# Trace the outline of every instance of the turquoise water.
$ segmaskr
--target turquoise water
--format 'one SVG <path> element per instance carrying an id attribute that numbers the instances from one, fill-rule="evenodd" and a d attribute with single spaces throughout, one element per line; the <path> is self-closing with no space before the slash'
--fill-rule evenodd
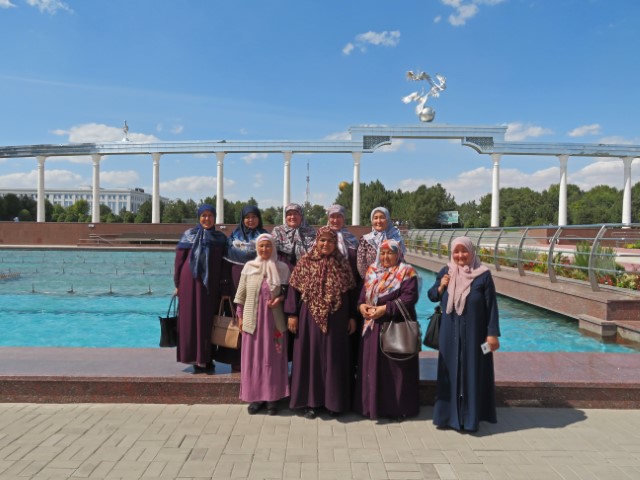
<path id="1" fill-rule="evenodd" d="M 0 280 L 0 346 L 97 347 L 146 348 L 158 346 L 159 332 L 158 316 L 165 316 L 173 290 L 173 252 L 124 252 L 77 250 L 72 251 L 40 250 L 0 250 L 0 274 L 14 274 L 15 278 Z M 503 351 L 639 352 L 636 348 L 615 344 L 607 344 L 579 332 L 575 320 L 500 296 L 501 346 Z M 424 333 L 428 316 L 432 313 L 434 306 L 427 298 L 426 292 L 436 277 L 430 272 L 420 270 L 422 281 L 421 297 L 417 309 Z"/>

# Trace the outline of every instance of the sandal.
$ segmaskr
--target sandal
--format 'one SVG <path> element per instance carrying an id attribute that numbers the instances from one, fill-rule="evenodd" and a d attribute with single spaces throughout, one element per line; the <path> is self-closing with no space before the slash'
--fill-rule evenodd
<path id="1" fill-rule="evenodd" d="M 277 402 L 267 402 L 266 406 L 267 410 L 267 414 L 271 416 L 276 415 L 278 411 L 277 404 Z"/>

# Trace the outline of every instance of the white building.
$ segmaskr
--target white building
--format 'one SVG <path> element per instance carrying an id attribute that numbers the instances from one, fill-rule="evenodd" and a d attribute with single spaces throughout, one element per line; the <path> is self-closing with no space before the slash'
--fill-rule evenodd
<path id="1" fill-rule="evenodd" d="M 108 206 L 114 214 L 118 214 L 124 209 L 130 212 L 137 213 L 140 205 L 147 201 L 152 202 L 152 195 L 144 192 L 143 188 L 125 189 L 108 189 L 100 188 L 99 199 L 100 197 L 100 204 Z M 53 205 L 60 205 L 66 208 L 72 205 L 79 200 L 84 200 L 88 202 L 91 211 L 93 200 L 93 193 L 91 187 L 87 187 L 76 189 L 54 189 L 48 188 L 45 192 L 45 198 Z M 0 195 L 5 195 L 11 193 L 19 197 L 25 195 L 32 198 L 37 201 L 37 189 L 0 189 Z M 168 198 L 161 197 L 161 201 L 168 202 Z"/>

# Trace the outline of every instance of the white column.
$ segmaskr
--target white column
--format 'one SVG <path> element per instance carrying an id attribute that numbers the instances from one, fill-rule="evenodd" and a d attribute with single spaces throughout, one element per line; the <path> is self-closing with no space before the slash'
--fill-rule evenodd
<path id="1" fill-rule="evenodd" d="M 223 187 L 224 173 L 224 164 L 225 152 L 216 152 L 217 164 L 216 187 L 216 224 L 224 224 L 224 191 Z"/>
<path id="2" fill-rule="evenodd" d="M 46 156 L 37 156 L 38 166 L 38 173 L 37 196 L 37 222 L 45 222 L 45 164 Z"/>
<path id="3" fill-rule="evenodd" d="M 360 194 L 360 164 L 362 152 L 352 152 L 353 160 L 354 164 L 353 175 L 353 183 L 352 206 L 352 225 L 360 225 L 360 203 L 361 199 Z"/>
<path id="4" fill-rule="evenodd" d="M 624 163 L 624 183 L 623 194 L 622 217 L 622 223 L 628 226 L 631 222 L 631 192 L 632 188 L 631 183 L 631 165 L 634 158 L 632 157 L 623 157 L 622 159 Z"/>
<path id="5" fill-rule="evenodd" d="M 283 152 L 284 158 L 284 163 L 283 200 L 283 204 L 282 208 L 283 210 L 283 219 L 282 223 L 285 224 L 285 211 L 286 207 L 290 202 L 290 169 L 292 154 L 291 150 Z"/>
<path id="6" fill-rule="evenodd" d="M 93 173 L 92 214 L 92 223 L 100 223 L 100 163 L 102 156 L 98 154 L 92 154 L 91 156 L 93 163 Z"/>
<path id="7" fill-rule="evenodd" d="M 152 224 L 159 224 L 161 219 L 160 210 L 160 204 L 159 181 L 160 171 L 159 173 L 161 155 L 163 155 L 159 153 L 153 153 L 152 156 L 153 161 L 152 184 Z"/>
<path id="8" fill-rule="evenodd" d="M 559 195 L 558 220 L 558 226 L 567 226 L 567 173 L 568 155 L 557 155 L 560 163 L 560 172 Z"/>
<path id="9" fill-rule="evenodd" d="M 499 167 L 500 160 L 502 155 L 500 154 L 490 154 L 493 161 L 492 193 L 491 220 L 491 227 L 500 227 L 499 216 L 500 204 L 499 197 L 500 183 L 499 178 L 500 174 Z"/>

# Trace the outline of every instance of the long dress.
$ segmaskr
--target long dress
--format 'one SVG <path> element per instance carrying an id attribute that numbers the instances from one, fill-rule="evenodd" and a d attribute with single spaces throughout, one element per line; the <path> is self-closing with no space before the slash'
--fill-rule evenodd
<path id="1" fill-rule="evenodd" d="M 268 282 L 262 280 L 258 301 L 255 333 L 242 332 L 242 367 L 240 387 L 240 399 L 246 402 L 269 401 L 276 401 L 289 396 L 289 387 L 286 332 L 281 332 L 276 328 L 273 314 L 267 303 L 271 298 Z M 242 315 L 243 305 L 238 304 L 238 313 Z"/>
<path id="2" fill-rule="evenodd" d="M 349 367 L 350 357 L 348 326 L 349 318 L 354 316 L 350 310 L 354 304 L 351 291 L 342 294 L 342 304 L 337 311 L 329 315 L 327 322 L 327 333 L 323 334 L 312 316 L 305 303 L 302 303 L 298 317 L 298 333 L 294 341 L 294 348 L 292 364 L 290 408 L 317 407 L 324 407 L 331 411 L 340 413 L 349 411 L 351 403 L 352 377 Z"/>
<path id="3" fill-rule="evenodd" d="M 449 294 L 446 289 L 440 299 L 437 291 L 442 277 L 448 272 L 448 267 L 444 267 L 438 274 L 435 283 L 427 293 L 432 302 L 440 301 L 443 314 L 440 327 L 436 398 L 434 410 L 433 422 L 436 426 L 453 428 L 457 430 L 477 431 L 480 421 L 497 423 L 493 353 L 483 354 L 480 345 L 485 342 L 487 335 L 500 336 L 499 319 L 495 286 L 490 272 L 484 272 L 472 281 L 463 314 L 459 315 L 454 311 L 450 314 L 445 313 Z"/>
<path id="4" fill-rule="evenodd" d="M 378 298 L 377 305 L 386 305 L 386 314 L 375 322 L 371 328 L 361 335 L 360 355 L 354 400 L 354 410 L 359 413 L 372 419 L 386 417 L 395 419 L 416 416 L 419 412 L 419 360 L 418 355 L 408 360 L 393 360 L 384 355 L 380 348 L 379 336 L 382 323 L 389 321 L 404 321 L 394 302 L 395 299 L 401 299 L 410 315 L 415 319 L 415 305 L 418 299 L 418 277 L 414 276 L 402 282 L 399 289 Z M 358 304 L 366 303 L 366 287 L 363 287 Z"/>
<path id="5" fill-rule="evenodd" d="M 369 266 L 375 263 L 377 255 L 377 248 L 370 243 L 363 237 L 361 237 L 359 243 L 357 251 L 357 268 L 360 278 L 364 278 L 364 277 Z"/>
<path id="6" fill-rule="evenodd" d="M 194 279 L 190 267 L 190 249 L 177 249 L 174 266 L 174 283 L 178 289 L 179 314 L 178 329 L 177 361 L 186 364 L 208 364 L 212 359 L 211 333 L 213 317 L 219 303 L 222 262 L 225 246 L 220 245 L 210 247 L 208 289 L 203 284 L 200 279 Z"/>

